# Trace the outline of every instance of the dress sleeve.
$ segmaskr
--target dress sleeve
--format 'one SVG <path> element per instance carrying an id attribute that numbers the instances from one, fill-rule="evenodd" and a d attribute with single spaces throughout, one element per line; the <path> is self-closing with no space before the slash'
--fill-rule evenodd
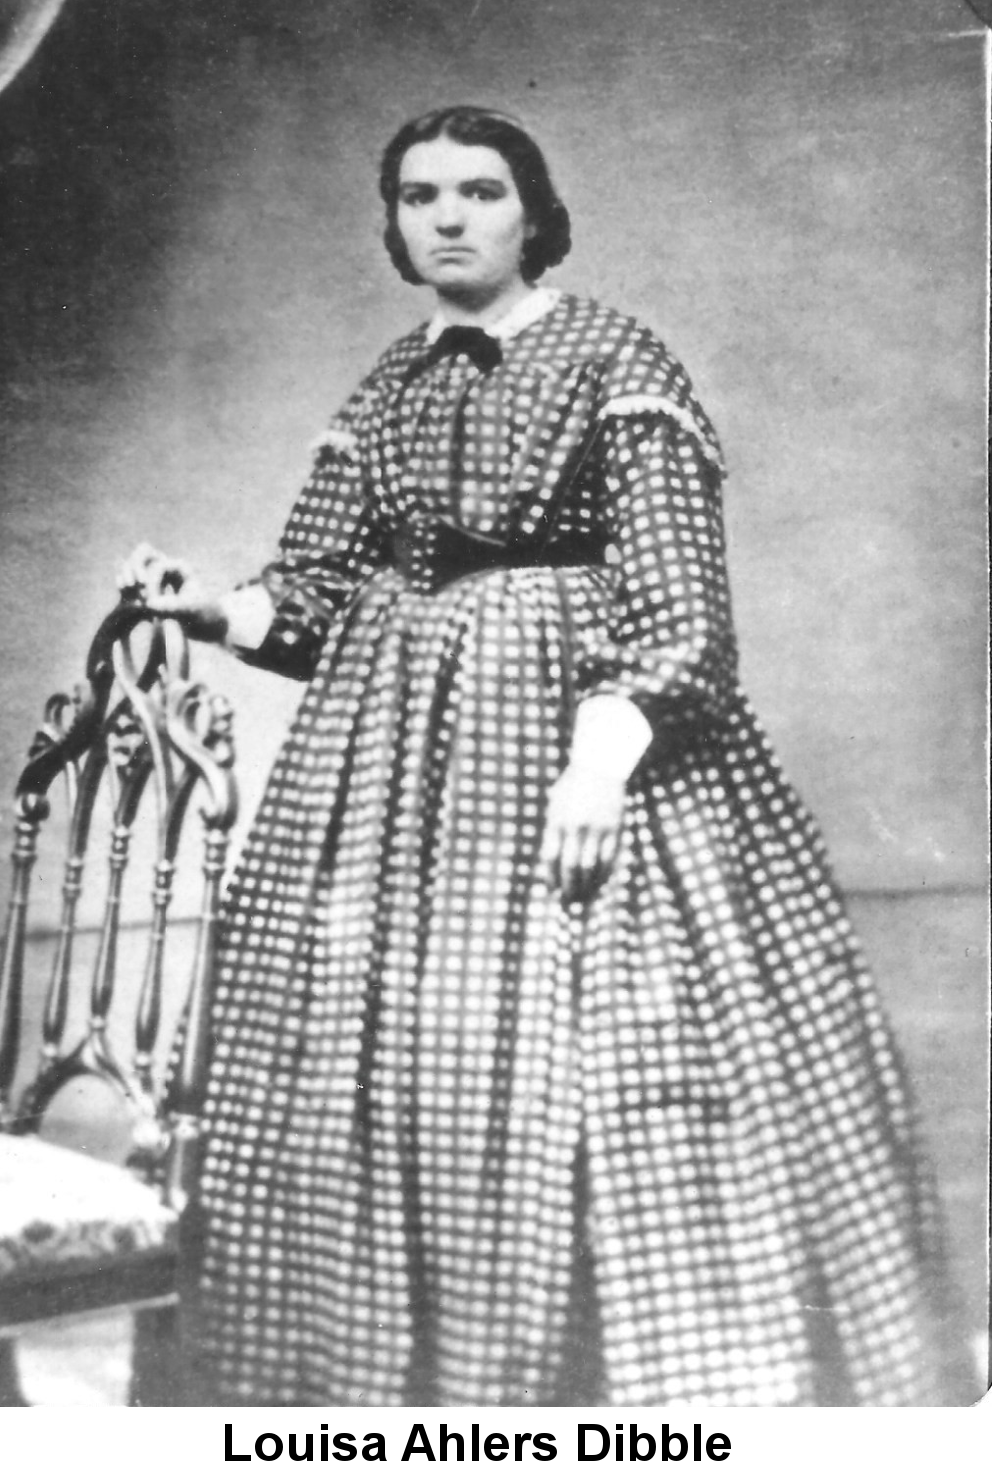
<path id="1" fill-rule="evenodd" d="M 246 662 L 302 681 L 311 679 L 333 620 L 357 588 L 384 560 L 381 524 L 366 495 L 357 438 L 345 409 L 315 445 L 313 468 L 284 529 L 275 559 L 263 568 L 258 580 L 272 602 L 272 617 L 262 642 L 254 649 L 238 649 L 238 655 Z"/>
<path id="2" fill-rule="evenodd" d="M 721 510 L 719 466 L 694 432 L 666 413 L 633 407 L 629 411 L 605 416 L 598 444 L 599 472 L 604 484 L 607 528 L 615 553 L 612 590 L 600 618 L 578 629 L 577 680 L 579 698 L 614 692 L 640 707 L 657 737 L 687 725 L 710 724 L 721 719 L 736 689 L 736 643 L 732 625 Z"/>

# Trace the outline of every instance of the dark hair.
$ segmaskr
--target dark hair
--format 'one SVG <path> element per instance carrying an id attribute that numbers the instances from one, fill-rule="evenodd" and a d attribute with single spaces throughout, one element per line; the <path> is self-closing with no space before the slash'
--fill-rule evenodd
<path id="1" fill-rule="evenodd" d="M 499 153 L 509 166 L 527 220 L 534 232 L 524 243 L 521 259 L 521 274 L 526 281 L 534 282 L 545 270 L 560 263 L 571 249 L 570 215 L 554 189 L 548 167 L 539 146 L 515 119 L 498 111 L 463 105 L 434 110 L 406 123 L 386 146 L 381 163 L 379 188 L 388 213 L 384 241 L 393 263 L 405 281 L 418 285 L 423 281 L 412 266 L 397 221 L 400 166 L 405 155 L 414 144 L 446 137 L 464 145 L 489 147 Z"/>

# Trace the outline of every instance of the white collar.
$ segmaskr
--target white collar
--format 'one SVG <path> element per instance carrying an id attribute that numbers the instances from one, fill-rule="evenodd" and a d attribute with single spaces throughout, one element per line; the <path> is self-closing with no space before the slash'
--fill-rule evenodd
<path id="1" fill-rule="evenodd" d="M 560 289 L 544 286 L 535 288 L 517 302 L 500 318 L 491 324 L 481 325 L 490 336 L 500 341 L 509 340 L 546 315 L 558 302 L 562 294 Z M 439 309 L 425 327 L 425 341 L 432 344 L 450 324 Z"/>

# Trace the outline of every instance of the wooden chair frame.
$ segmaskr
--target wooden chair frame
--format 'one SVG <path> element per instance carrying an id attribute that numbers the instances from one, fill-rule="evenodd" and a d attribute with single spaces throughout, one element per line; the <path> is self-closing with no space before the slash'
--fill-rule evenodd
<path id="1" fill-rule="evenodd" d="M 237 804 L 229 704 L 190 679 L 188 642 L 174 621 L 151 621 L 144 658 L 136 656 L 136 629 L 150 619 L 141 607 L 124 600 L 102 623 L 89 651 L 85 680 L 72 694 L 51 697 L 15 790 L 15 835 L 10 909 L 0 960 L 0 1136 L 37 1133 L 54 1098 L 68 1083 L 83 1076 L 105 1083 L 119 1095 L 133 1119 L 130 1168 L 159 1189 L 164 1203 L 178 1215 L 178 1245 L 97 1265 L 45 1266 L 25 1280 L 0 1281 L 0 1341 L 33 1323 L 105 1307 L 165 1308 L 143 1320 L 132 1402 L 173 1403 L 170 1375 L 161 1373 L 171 1335 L 183 1250 L 193 1234 L 193 1192 L 198 1172 L 199 1120 L 203 1105 L 209 1052 L 211 993 L 218 933 L 220 891 Z M 14 1083 L 20 1057 L 28 908 L 40 830 L 50 811 L 49 790 L 61 776 L 68 792 L 69 829 L 55 957 L 44 1003 L 39 1058 L 33 1076 L 14 1097 Z M 192 975 L 166 1086 L 156 1086 L 153 1067 L 161 1031 L 167 927 L 179 846 L 194 795 L 199 799 L 203 826 L 202 890 Z M 117 1058 L 107 1032 L 115 994 L 123 885 L 134 822 L 147 795 L 154 801 L 155 861 L 145 962 L 134 1025 L 134 1052 L 129 1063 Z M 78 909 L 97 795 L 107 788 L 113 814 L 108 875 L 86 1023 L 78 1039 L 67 1039 Z M 21 1402 L 12 1384 L 10 1346 L 0 1342 L 0 1402 Z"/>

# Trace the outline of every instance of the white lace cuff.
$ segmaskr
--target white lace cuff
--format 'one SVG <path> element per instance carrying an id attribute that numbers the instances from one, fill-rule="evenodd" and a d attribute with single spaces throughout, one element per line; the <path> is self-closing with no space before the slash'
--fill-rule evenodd
<path id="1" fill-rule="evenodd" d="M 229 648 L 256 651 L 262 644 L 269 629 L 274 615 L 274 608 L 270 595 L 262 584 L 252 583 L 231 591 L 220 598 L 219 603 L 227 619 L 226 643 Z"/>
<path id="2" fill-rule="evenodd" d="M 604 693 L 586 698 L 580 704 L 577 711 L 571 751 L 571 761 L 575 766 L 594 774 L 626 781 L 650 744 L 653 735 L 651 725 L 637 706 L 627 698 L 617 694 Z"/>

